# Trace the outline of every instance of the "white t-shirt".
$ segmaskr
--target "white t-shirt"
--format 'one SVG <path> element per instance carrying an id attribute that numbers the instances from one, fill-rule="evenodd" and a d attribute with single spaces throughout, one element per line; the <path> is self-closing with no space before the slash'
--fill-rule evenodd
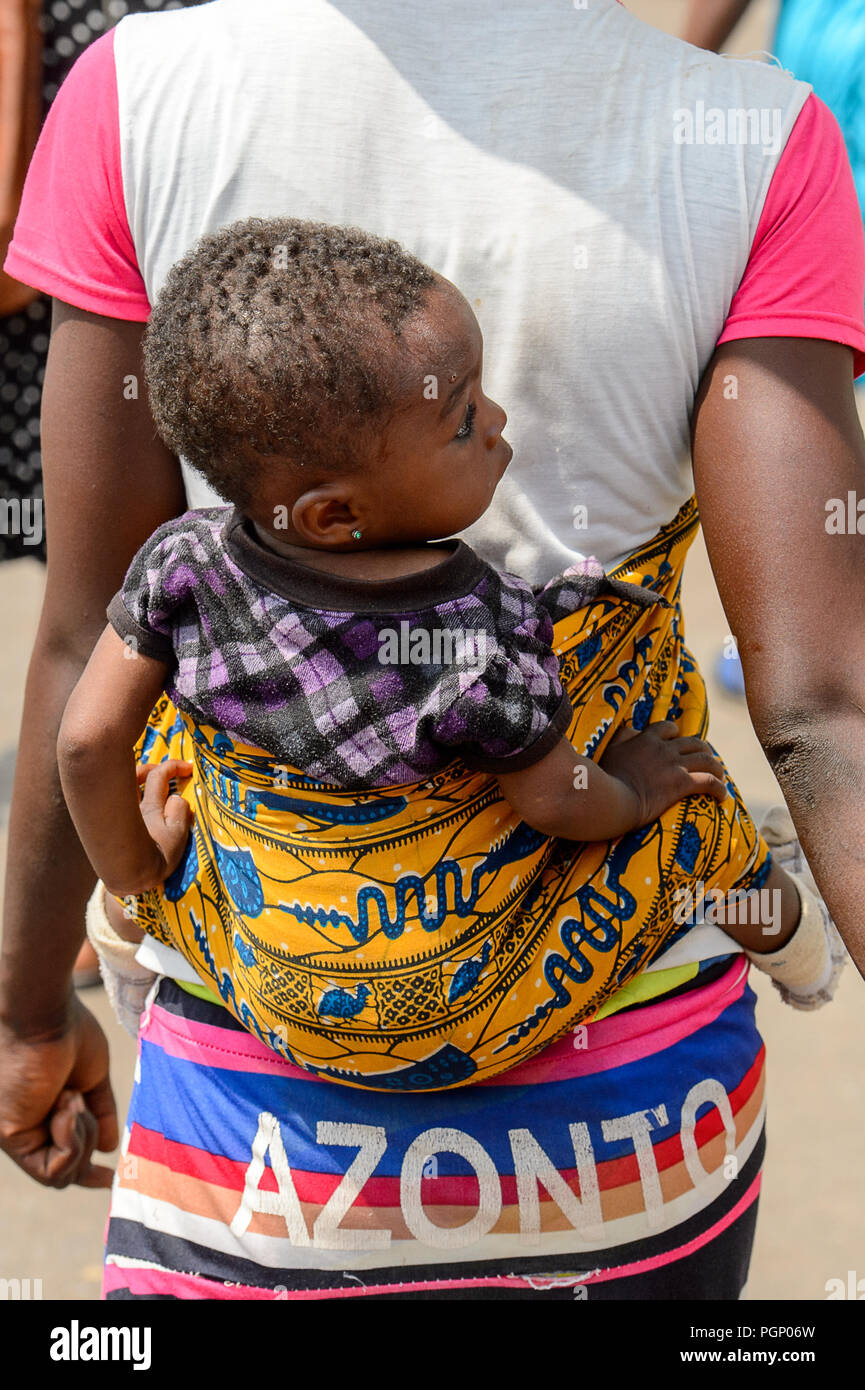
<path id="1" fill-rule="evenodd" d="M 658 531 L 694 490 L 688 453 L 688 411 L 746 265 L 771 175 L 810 88 L 761 63 L 729 61 L 687 46 L 641 23 L 613 0 L 594 0 L 583 10 L 561 0 L 472 0 L 472 4 L 410 4 L 403 0 L 219 0 L 213 6 L 124 19 L 115 36 L 124 189 L 129 225 L 151 304 L 172 265 L 202 233 L 246 215 L 293 215 L 359 227 L 396 239 L 457 285 L 475 309 L 485 340 L 485 391 L 507 410 L 514 461 L 489 511 L 465 537 L 493 563 L 539 583 L 588 552 L 609 564 Z M 776 143 L 697 144 L 696 100 L 707 108 L 764 110 Z M 191 506 L 213 505 L 213 494 L 195 474 L 187 479 Z M 687 110 L 694 111 L 694 144 L 676 142 Z"/>

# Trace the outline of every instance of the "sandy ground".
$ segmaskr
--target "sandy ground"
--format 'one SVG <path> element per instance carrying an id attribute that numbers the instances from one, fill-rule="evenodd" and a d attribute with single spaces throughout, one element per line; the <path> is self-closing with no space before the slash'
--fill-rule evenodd
<path id="1" fill-rule="evenodd" d="M 865 1112 L 861 1064 L 865 1032 L 865 984 L 849 966 L 833 1006 L 814 1015 L 803 1015 L 785 1007 L 763 977 L 751 975 L 760 999 L 760 1020 L 769 1059 L 769 1148 L 748 1297 L 784 1300 L 824 1299 L 826 1281 L 854 1270 L 865 1277 L 865 1204 L 860 1177 L 865 1170 Z M 98 1298 L 102 1233 L 108 1205 L 107 1194 L 73 1189 L 58 1193 L 41 1189 L 5 1159 L 0 1160 L 0 1277 L 41 1278 L 44 1298 Z M 5 825 L 26 666 L 41 601 L 42 571 L 37 562 L 26 559 L 0 565 L 0 650 L 3 654 L 3 679 L 0 685 L 0 854 L 5 855 Z M 753 733 L 743 704 L 712 688 L 712 735 L 753 811 L 758 813 L 779 798 L 778 788 Z M 697 541 L 689 560 L 685 589 L 685 611 L 690 643 L 707 674 L 728 631 L 702 543 Z M 86 1001 L 103 1023 L 111 1041 L 114 1088 L 121 1112 L 125 1113 L 134 1062 L 134 1045 L 110 1017 L 102 990 L 87 990 Z M 771 4 L 755 4 L 732 47 L 743 54 L 765 47 Z M 676 32 L 684 10 L 684 0 L 632 0 L 629 7 L 644 19 Z"/>

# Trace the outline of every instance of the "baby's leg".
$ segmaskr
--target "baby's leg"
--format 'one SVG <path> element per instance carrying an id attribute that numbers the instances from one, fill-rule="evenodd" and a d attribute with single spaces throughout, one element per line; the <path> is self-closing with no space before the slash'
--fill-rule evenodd
<path id="1" fill-rule="evenodd" d="M 763 888 L 737 898 L 735 893 L 728 893 L 723 923 L 719 918 L 718 924 L 743 947 L 753 963 L 771 977 L 787 1002 L 798 1008 L 813 1009 L 831 999 L 844 956 L 826 909 L 808 874 L 790 875 L 774 858 Z"/>
<path id="2" fill-rule="evenodd" d="M 153 972 L 139 964 L 135 958 L 137 947 L 144 934 L 125 914 L 121 903 L 105 890 L 103 883 L 99 880 L 86 908 L 86 932 L 98 955 L 100 968 L 108 999 L 119 1022 L 133 1037 L 137 1036 L 139 1019 L 149 992 L 157 978 Z"/>
<path id="3" fill-rule="evenodd" d="M 117 936 L 128 942 L 140 943 L 143 939 L 145 932 L 126 913 L 120 901 L 105 889 L 104 896 L 105 915 Z"/>
<path id="4" fill-rule="evenodd" d="M 773 953 L 786 944 L 798 927 L 802 905 L 799 890 L 793 878 L 773 860 L 763 887 L 739 895 L 732 889 L 716 907 L 715 922 L 744 949 L 750 952 Z"/>

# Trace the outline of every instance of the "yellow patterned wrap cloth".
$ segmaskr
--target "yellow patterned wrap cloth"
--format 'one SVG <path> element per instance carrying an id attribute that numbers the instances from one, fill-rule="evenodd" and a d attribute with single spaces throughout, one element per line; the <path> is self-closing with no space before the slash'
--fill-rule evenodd
<path id="1" fill-rule="evenodd" d="M 195 810 L 194 828 L 183 863 L 161 888 L 124 901 L 146 932 L 178 950 L 236 1018 L 283 1058 L 331 1080 L 378 1089 L 433 1090 L 477 1082 L 513 1067 L 595 1014 L 632 974 L 645 967 L 682 926 L 673 922 L 677 888 L 757 888 L 768 870 L 768 853 L 731 781 L 725 804 L 698 795 L 677 803 L 655 823 L 612 842 L 579 844 L 546 838 L 523 823 L 503 798 L 493 777 L 453 762 L 425 783 L 357 793 L 323 785 L 208 726 L 198 725 L 163 696 L 135 750 L 144 762 L 180 757 L 192 761 L 195 773 L 180 789 Z M 651 587 L 672 605 L 643 608 L 606 596 L 555 624 L 555 646 L 574 711 L 569 737 L 578 753 L 597 758 L 619 726 L 673 719 L 683 734 L 705 736 L 708 719 L 705 685 L 685 644 L 679 598 L 684 557 L 699 524 L 693 498 L 660 533 L 610 573 L 612 577 Z"/>

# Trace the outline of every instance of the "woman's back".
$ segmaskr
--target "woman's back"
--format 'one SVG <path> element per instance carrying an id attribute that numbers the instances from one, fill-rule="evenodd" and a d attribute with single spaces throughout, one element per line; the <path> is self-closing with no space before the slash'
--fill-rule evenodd
<path id="1" fill-rule="evenodd" d="M 609 565 L 657 532 L 693 491 L 686 446 L 692 401 L 745 269 L 769 183 L 809 89 L 774 68 L 698 52 L 642 24 L 613 0 L 576 10 L 557 1 L 480 0 L 467 11 L 453 0 L 432 7 L 317 0 L 221 0 L 199 9 L 129 17 L 89 51 L 88 118 L 116 163 L 106 167 L 115 211 L 106 213 L 106 187 L 88 193 L 107 247 L 118 204 L 129 216 L 104 254 L 131 316 L 146 317 L 170 267 L 202 234 L 247 215 L 289 215 L 356 225 L 399 241 L 465 289 L 488 342 L 485 374 L 494 397 L 508 402 L 515 462 L 490 512 L 467 536 L 489 561 L 541 583 L 587 552 Z M 214 505 L 215 496 L 188 474 L 190 506 Z M 115 63 L 120 121 L 112 109 Z"/>

